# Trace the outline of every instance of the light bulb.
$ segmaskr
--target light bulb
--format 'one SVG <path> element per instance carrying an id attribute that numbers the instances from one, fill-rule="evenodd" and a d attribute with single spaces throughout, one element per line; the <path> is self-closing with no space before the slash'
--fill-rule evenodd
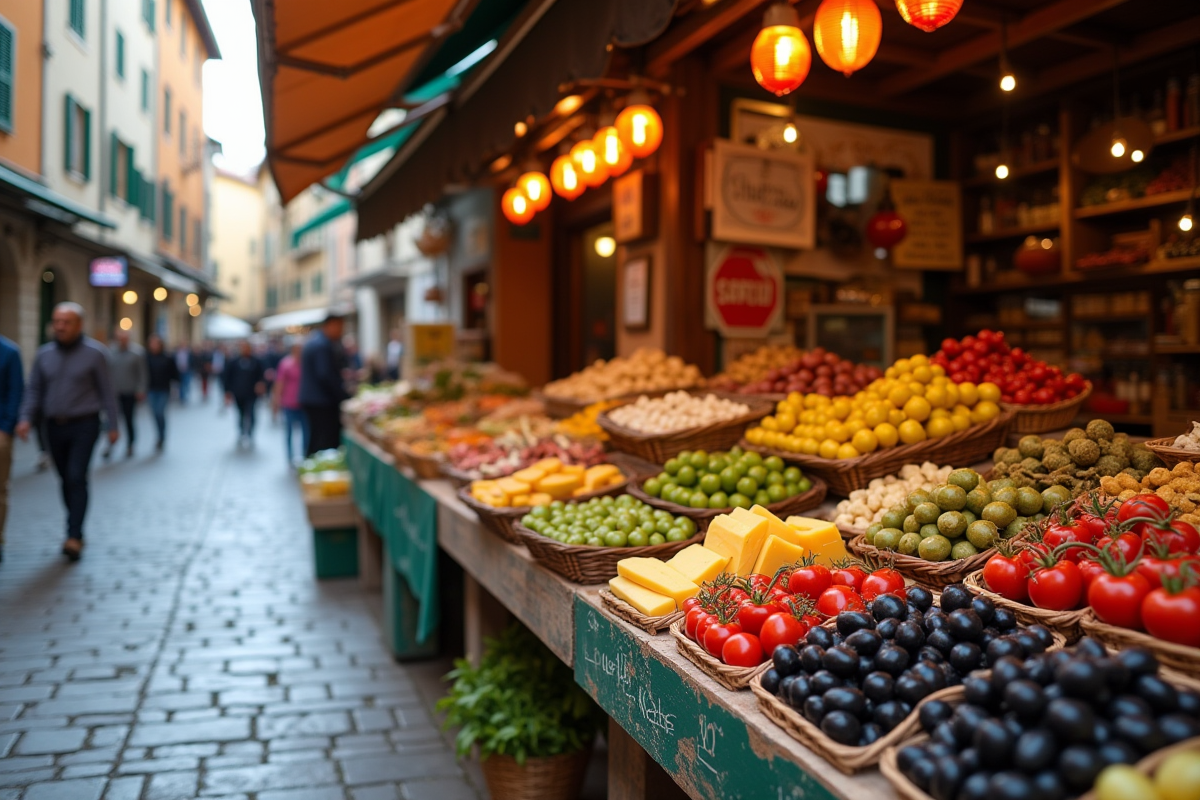
<path id="1" fill-rule="evenodd" d="M 1000 88 L 1005 92 L 1011 92 L 1015 89 L 1017 84 L 1015 76 L 1011 73 L 1005 73 L 1000 80 Z"/>
<path id="2" fill-rule="evenodd" d="M 1192 230 L 1193 226 L 1193 219 L 1190 213 L 1182 216 L 1179 221 L 1178 226 L 1182 232 L 1188 232 Z"/>
<path id="3" fill-rule="evenodd" d="M 198 305 L 194 305 L 189 308 L 189 314 L 194 317 L 200 316 L 201 312 L 201 307 Z"/>
<path id="4" fill-rule="evenodd" d="M 127 331 L 132 329 L 133 325 L 132 319 L 128 317 L 123 317 L 120 321 L 119 325 L 121 329 Z"/>
<path id="5" fill-rule="evenodd" d="M 798 138 L 798 132 L 796 126 L 792 123 L 788 123 L 783 130 L 782 138 L 786 143 L 791 144 L 796 142 Z"/>
<path id="6" fill-rule="evenodd" d="M 528 125 L 523 121 L 519 121 L 514 124 L 514 133 L 517 138 L 524 137 L 528 131 Z"/>
<path id="7" fill-rule="evenodd" d="M 610 236 L 602 236 L 597 238 L 594 245 L 595 251 L 598 255 L 604 258 L 610 257 L 615 253 L 616 247 L 616 243 L 614 238 Z"/>
<path id="8" fill-rule="evenodd" d="M 1113 157 L 1120 158 L 1124 156 L 1126 152 L 1126 141 L 1118 136 L 1113 139 L 1110 150 Z"/>
<path id="9" fill-rule="evenodd" d="M 166 300 L 168 295 L 167 288 L 159 286 L 161 287 L 156 288 L 154 292 L 154 299 L 160 302 Z"/>
<path id="10" fill-rule="evenodd" d="M 1002 180 L 1007 178 L 1009 175 L 1009 169 L 1007 165 L 1001 162 L 995 169 L 995 174 L 997 178 Z"/>
<path id="11" fill-rule="evenodd" d="M 194 293 L 187 294 L 186 301 L 188 306 L 193 307 L 197 305 L 199 301 L 198 295 Z"/>
<path id="12" fill-rule="evenodd" d="M 1131 152 L 1130 156 L 1131 160 L 1135 163 L 1141 163 L 1144 159 L 1145 155 L 1143 151 L 1139 149 L 1136 149 Z"/>
<path id="13" fill-rule="evenodd" d="M 136 304 L 138 300 L 138 295 L 136 291 L 128 290 L 123 295 L 123 300 L 125 304 L 130 305 Z"/>

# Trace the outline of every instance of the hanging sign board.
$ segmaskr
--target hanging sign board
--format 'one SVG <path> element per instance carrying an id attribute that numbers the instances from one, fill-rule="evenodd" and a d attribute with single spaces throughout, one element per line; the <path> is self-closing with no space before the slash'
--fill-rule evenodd
<path id="1" fill-rule="evenodd" d="M 815 181 L 812 155 L 781 149 L 766 150 L 718 139 L 714 143 L 712 166 L 712 237 L 717 240 L 811 250 L 815 244 Z"/>
<path id="2" fill-rule="evenodd" d="M 406 352 L 414 365 L 423 365 L 428 363 L 453 357 L 455 344 L 455 326 L 451 324 L 425 324 L 413 323 L 409 325 Z"/>
<path id="3" fill-rule="evenodd" d="M 622 244 L 654 236 L 656 232 L 656 176 L 647 174 L 642 170 L 635 170 L 614 180 L 612 193 L 613 197 L 613 215 L 614 237 L 617 242 Z"/>
<path id="4" fill-rule="evenodd" d="M 125 257 L 101 257 L 92 260 L 89 265 L 89 284 L 94 287 L 113 288 L 118 288 L 126 286 L 128 282 L 128 263 Z"/>
<path id="5" fill-rule="evenodd" d="M 960 187 L 956 182 L 894 179 L 890 182 L 891 194 L 896 210 L 907 224 L 907 236 L 892 249 L 892 262 L 895 267 L 928 270 L 959 271 L 963 265 L 963 250 Z"/>
<path id="6" fill-rule="evenodd" d="M 765 248 L 723 244 L 710 242 L 706 251 L 706 316 L 709 327 L 717 329 L 724 337 L 761 337 L 780 324 L 784 302 L 784 281 L 781 269 L 771 253 Z"/>

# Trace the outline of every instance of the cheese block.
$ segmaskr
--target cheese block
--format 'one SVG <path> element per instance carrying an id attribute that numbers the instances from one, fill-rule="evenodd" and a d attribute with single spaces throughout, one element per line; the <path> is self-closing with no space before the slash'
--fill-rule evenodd
<path id="1" fill-rule="evenodd" d="M 536 492 L 531 494 L 529 500 L 529 505 L 534 506 L 551 504 L 554 498 L 548 494 Z"/>
<path id="2" fill-rule="evenodd" d="M 723 571 L 740 576 L 745 576 L 750 574 L 769 530 L 767 520 L 760 518 L 753 520 L 743 517 L 722 514 L 713 519 L 708 528 L 704 546 L 719 555 L 727 556 L 731 559 Z"/>
<path id="3" fill-rule="evenodd" d="M 600 464 L 587 469 L 584 474 L 584 487 L 590 491 L 595 491 L 623 481 L 623 476 L 618 468 L 611 464 Z"/>
<path id="4" fill-rule="evenodd" d="M 562 467 L 560 471 L 562 474 L 583 476 L 585 472 L 585 467 L 582 465 L 567 465 Z"/>
<path id="5" fill-rule="evenodd" d="M 545 474 L 549 474 L 558 472 L 562 469 L 563 465 L 561 460 L 557 458 L 548 458 L 537 461 L 528 468 L 540 470 Z"/>
<path id="6" fill-rule="evenodd" d="M 545 477 L 548 473 L 544 470 L 532 467 L 529 467 L 513 473 L 510 477 L 514 479 L 528 483 L 533 484 Z"/>
<path id="7" fill-rule="evenodd" d="M 681 551 L 665 563 L 675 569 L 686 578 L 694 583 L 699 584 L 712 580 L 724 572 L 725 567 L 729 561 L 729 557 L 720 555 L 699 544 L 694 544 Z"/>
<path id="8" fill-rule="evenodd" d="M 748 512 L 768 520 L 769 534 L 800 547 L 804 546 L 796 530 L 790 526 L 766 508 L 760 505 L 755 505 Z"/>
<path id="9" fill-rule="evenodd" d="M 609 580 L 609 589 L 615 596 L 624 601 L 646 616 L 656 617 L 674 613 L 677 609 L 676 601 L 670 597 L 649 590 L 619 575 Z"/>
<path id="10" fill-rule="evenodd" d="M 511 499 L 511 503 L 513 507 L 522 507 L 530 505 L 530 494 L 522 494 L 518 495 L 514 495 Z"/>
<path id="11" fill-rule="evenodd" d="M 686 578 L 673 568 L 658 559 L 633 557 L 620 560 L 617 565 L 619 575 L 650 591 L 670 597 L 679 607 L 687 599 L 699 593 L 699 586 Z"/>
<path id="12" fill-rule="evenodd" d="M 570 497 L 575 491 L 583 486 L 582 476 L 570 474 L 561 473 L 559 474 L 549 475 L 535 484 L 536 491 L 548 494 L 555 498 L 559 499 Z"/>
<path id="13" fill-rule="evenodd" d="M 803 545 L 808 552 L 816 557 L 816 562 L 831 567 L 836 561 L 851 558 L 836 527 L 832 522 L 796 516 L 787 518 L 787 524 L 797 531 Z"/>
<path id="14" fill-rule="evenodd" d="M 532 487 L 529 483 L 509 477 L 500 479 L 496 482 L 499 489 L 511 497 L 517 495 L 530 493 Z"/>
<path id="15" fill-rule="evenodd" d="M 793 564 L 803 558 L 806 552 L 804 548 L 782 539 L 774 535 L 769 535 L 759 554 L 753 569 L 754 573 L 765 575 L 773 577 L 780 567 Z"/>

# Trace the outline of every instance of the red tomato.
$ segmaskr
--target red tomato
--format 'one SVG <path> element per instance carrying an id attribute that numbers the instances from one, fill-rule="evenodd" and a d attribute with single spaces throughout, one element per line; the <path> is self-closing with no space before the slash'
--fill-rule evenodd
<path id="1" fill-rule="evenodd" d="M 759 639 L 752 634 L 742 632 L 731 635 L 723 642 L 720 654 L 720 658 L 727 664 L 731 666 L 751 668 L 760 665 L 764 660 L 764 651 Z"/>
<path id="2" fill-rule="evenodd" d="M 722 653 L 722 649 L 726 641 L 735 634 L 743 632 L 737 623 L 723 623 L 716 621 L 705 630 L 703 640 L 703 648 L 715 657 L 720 658 Z"/>
<path id="3" fill-rule="evenodd" d="M 740 605 L 737 612 L 737 622 L 743 630 L 757 636 L 760 632 L 764 623 L 771 615 L 782 611 L 783 607 L 773 603 L 760 604 L 748 599 Z"/>
<path id="4" fill-rule="evenodd" d="M 1165 543 L 1169 552 L 1193 554 L 1200 548 L 1200 533 L 1189 523 L 1179 520 L 1172 520 L 1155 523 L 1139 523 L 1135 529 L 1145 537 L 1149 546 L 1159 542 Z"/>
<path id="5" fill-rule="evenodd" d="M 1021 561 L 1020 556 L 1006 557 L 1000 553 L 992 556 L 984 566 L 982 576 L 988 589 L 1010 600 L 1022 602 L 1029 598 L 1027 586 L 1028 565 Z"/>
<path id="6" fill-rule="evenodd" d="M 704 637 L 709 627 L 719 621 L 716 615 L 706 613 L 699 617 L 693 628 L 694 634 L 692 639 L 703 646 Z"/>
<path id="7" fill-rule="evenodd" d="M 860 567 L 852 565 L 853 566 L 837 567 L 832 571 L 831 580 L 832 585 L 838 585 L 847 586 L 860 593 L 867 573 Z"/>
<path id="8" fill-rule="evenodd" d="M 818 612 L 828 617 L 836 616 L 840 612 L 848 610 L 865 610 L 865 606 L 860 595 L 853 589 L 844 585 L 835 585 L 824 591 L 818 599 L 816 606 Z"/>
<path id="9" fill-rule="evenodd" d="M 1078 562 L 1078 566 L 1083 585 L 1085 592 L 1094 580 L 1101 575 L 1106 574 L 1104 567 L 1090 557 L 1085 557 Z"/>
<path id="10" fill-rule="evenodd" d="M 828 567 L 816 563 L 799 566 L 793 571 L 788 580 L 788 589 L 794 595 L 808 598 L 814 601 L 831 585 L 832 575 Z"/>
<path id="11" fill-rule="evenodd" d="M 700 599 L 696 596 L 687 598 L 683 603 L 681 611 L 687 612 L 692 609 L 700 606 Z"/>
<path id="12" fill-rule="evenodd" d="M 1137 567 L 1137 571 L 1150 582 L 1152 586 L 1162 586 L 1164 579 L 1175 579 L 1180 577 L 1188 564 L 1200 574 L 1200 559 L 1163 553 L 1143 556 Z"/>
<path id="13" fill-rule="evenodd" d="M 788 600 L 792 598 L 792 594 L 786 589 L 777 585 L 770 590 L 769 594 L 769 598 L 774 602 L 782 605 Z M 786 579 L 784 582 L 786 586 Z"/>
<path id="14" fill-rule="evenodd" d="M 790 613 L 780 612 L 771 615 L 764 623 L 759 636 L 764 652 L 769 655 L 773 654 L 776 648 L 781 645 L 797 645 L 808 633 L 810 626 Z"/>
<path id="15" fill-rule="evenodd" d="M 745 579 L 749 589 L 759 589 L 766 590 L 771 584 L 771 577 L 757 573 L 752 573 Z"/>
<path id="16" fill-rule="evenodd" d="M 882 594 L 898 594 L 904 590 L 905 584 L 903 576 L 895 570 L 890 568 L 880 568 L 865 576 L 862 583 L 861 596 L 865 601 L 869 601 Z"/>
<path id="17" fill-rule="evenodd" d="M 1044 543 L 1052 550 L 1069 543 L 1092 543 L 1092 536 L 1085 526 L 1074 523 L 1057 523 L 1049 526 L 1043 536 Z M 1084 548 L 1067 548 L 1061 557 L 1070 561 L 1078 562 L 1085 552 Z"/>
<path id="18" fill-rule="evenodd" d="M 1160 519 L 1166 519 L 1170 514 L 1170 508 L 1168 503 L 1157 495 L 1149 494 L 1142 494 L 1133 497 L 1123 503 L 1117 513 L 1118 521 L 1125 522 L 1131 519 L 1141 517 L 1148 517 Z"/>
<path id="19" fill-rule="evenodd" d="M 947 338 L 943 340 L 941 347 L 944 354 L 952 359 L 962 352 L 962 348 L 959 342 L 952 338 Z"/>
<path id="20" fill-rule="evenodd" d="M 1087 589 L 1087 600 L 1097 617 L 1103 622 L 1125 628 L 1138 629 L 1142 627 L 1141 611 L 1142 603 L 1151 590 L 1151 586 L 1147 579 L 1136 572 L 1123 576 L 1118 576 L 1106 573 L 1095 578 Z"/>
<path id="21" fill-rule="evenodd" d="M 1082 600 L 1083 590 L 1082 580 L 1078 567 L 1074 562 L 1063 560 L 1053 566 L 1036 568 L 1030 577 L 1028 583 L 1028 590 L 1031 602 L 1035 607 L 1052 610 L 1068 610 L 1077 608 Z"/>
<path id="22" fill-rule="evenodd" d="M 1143 544 L 1141 537 L 1131 533 L 1118 534 L 1115 538 L 1108 536 L 1101 537 L 1096 543 L 1098 547 L 1113 553 L 1119 553 L 1126 563 L 1132 562 L 1142 550 Z"/>
<path id="23" fill-rule="evenodd" d="M 738 587 L 730 587 L 723 592 L 721 597 L 735 604 L 739 604 L 749 598 L 749 593 Z"/>
<path id="24" fill-rule="evenodd" d="M 1159 639 L 1193 647 L 1200 647 L 1200 588 L 1192 586 L 1172 594 L 1166 588 L 1157 588 L 1150 591 L 1141 603 L 1141 615 L 1146 631 Z"/>

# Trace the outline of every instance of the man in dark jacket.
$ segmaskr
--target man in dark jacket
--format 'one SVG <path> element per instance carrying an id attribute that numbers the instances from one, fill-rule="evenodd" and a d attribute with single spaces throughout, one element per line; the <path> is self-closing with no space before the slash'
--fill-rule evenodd
<path id="1" fill-rule="evenodd" d="M 343 317 L 330 314 L 320 329 L 311 335 L 304 347 L 301 358 L 301 379 L 299 401 L 309 422 L 310 434 L 307 456 L 322 450 L 340 446 L 341 432 L 340 403 L 348 397 L 343 382 L 343 371 L 346 367 L 345 356 L 341 346 L 344 324 Z"/>
<path id="2" fill-rule="evenodd" d="M 255 407 L 257 399 L 265 392 L 264 367 L 262 361 L 254 355 L 250 343 L 244 340 L 240 343 L 238 355 L 227 358 L 223 373 L 223 384 L 227 402 L 232 401 L 236 403 L 238 410 L 239 447 L 244 444 L 252 446 L 255 421 Z"/>
<path id="3" fill-rule="evenodd" d="M 8 485 L 13 453 L 13 436 L 18 420 L 24 385 L 20 353 L 14 342 L 0 335 L 0 561 L 2 561 L 2 552 L 7 506 Z"/>
<path id="4" fill-rule="evenodd" d="M 156 422 L 157 436 L 156 448 L 159 453 L 165 448 L 166 412 L 172 382 L 179 382 L 180 376 L 175 359 L 165 351 L 164 344 L 160 336 L 152 334 L 147 341 L 146 364 L 148 392 L 147 397 Z"/>

